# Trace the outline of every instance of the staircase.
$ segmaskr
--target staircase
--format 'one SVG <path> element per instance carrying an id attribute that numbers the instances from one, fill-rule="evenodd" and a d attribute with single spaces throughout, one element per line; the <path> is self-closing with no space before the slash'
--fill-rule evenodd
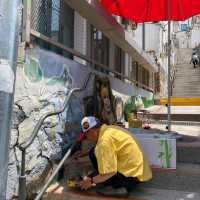
<path id="1" fill-rule="evenodd" d="M 175 67 L 177 71 L 176 72 L 173 89 L 172 90 L 172 96 L 175 97 L 200 97 L 200 86 L 199 88 L 200 82 L 200 67 L 198 66 L 195 68 L 193 68 L 193 64 L 189 64 L 190 62 L 192 51 L 192 49 L 179 49 L 177 57 L 178 59 L 177 64 Z"/>

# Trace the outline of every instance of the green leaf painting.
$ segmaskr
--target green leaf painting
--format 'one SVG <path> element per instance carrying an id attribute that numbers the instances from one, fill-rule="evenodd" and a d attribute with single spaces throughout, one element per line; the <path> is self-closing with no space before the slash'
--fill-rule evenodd
<path id="1" fill-rule="evenodd" d="M 38 60 L 32 57 L 30 57 L 29 62 L 30 63 L 25 64 L 24 71 L 26 75 L 30 81 L 31 82 L 35 83 L 41 81 L 43 76 L 42 73 L 39 62 Z"/>
<path id="2" fill-rule="evenodd" d="M 172 150 L 171 144 L 169 140 L 160 140 L 161 153 L 160 151 L 158 154 L 158 160 L 159 158 L 162 164 L 162 167 L 165 167 L 170 168 L 171 166 Z"/>

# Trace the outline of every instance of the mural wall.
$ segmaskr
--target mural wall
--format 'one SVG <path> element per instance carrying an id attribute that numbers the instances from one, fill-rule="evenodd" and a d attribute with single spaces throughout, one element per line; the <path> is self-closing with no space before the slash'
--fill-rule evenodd
<path id="1" fill-rule="evenodd" d="M 20 171 L 21 152 L 18 148 L 18 144 L 23 143 L 32 133 L 34 127 L 42 115 L 50 111 L 55 111 L 61 108 L 65 98 L 69 93 L 70 89 L 77 87 L 82 87 L 91 69 L 73 61 L 62 57 L 53 53 L 37 48 L 26 50 L 26 61 L 24 65 L 17 68 L 14 106 L 10 148 L 10 158 L 8 176 L 7 199 L 11 199 L 14 194 L 17 194 L 18 186 L 18 175 Z M 89 84 L 86 91 L 73 95 L 72 99 L 63 113 L 56 116 L 46 119 L 33 144 L 27 149 L 26 162 L 26 170 L 28 186 L 33 192 L 42 186 L 48 173 L 52 170 L 52 166 L 54 162 L 58 162 L 61 158 L 63 153 L 75 139 L 80 130 L 80 122 L 84 114 L 85 97 L 93 96 L 94 92 L 94 75 Z M 112 101 L 107 101 L 112 95 L 117 97 L 118 106 L 124 103 L 132 96 L 139 94 L 144 97 L 148 98 L 152 98 L 152 93 L 141 90 L 137 90 L 133 85 L 127 84 L 113 77 L 109 77 L 110 91 L 103 89 L 102 95 L 106 106 L 103 112 L 109 112 L 115 120 L 117 118 L 113 112 Z M 120 109 L 118 109 L 117 113 L 121 113 Z M 103 74 L 97 73 L 101 77 Z M 117 120 L 123 120 L 121 118 Z"/>

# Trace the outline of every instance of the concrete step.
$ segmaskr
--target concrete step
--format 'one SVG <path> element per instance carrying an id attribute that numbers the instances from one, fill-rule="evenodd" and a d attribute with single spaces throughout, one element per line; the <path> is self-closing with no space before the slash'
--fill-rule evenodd
<path id="1" fill-rule="evenodd" d="M 194 126 L 199 127 L 200 130 L 200 122 L 192 121 L 171 121 L 171 125 L 176 126 L 180 126 L 178 127 L 183 126 Z M 165 120 L 151 120 L 151 125 L 154 124 L 154 125 L 157 124 L 164 125 L 166 126 L 168 121 L 166 120 L 168 119 L 163 119 Z"/>
<path id="2" fill-rule="evenodd" d="M 199 80 L 189 79 L 188 81 L 186 78 L 182 78 L 180 79 L 175 79 L 174 81 L 174 85 L 181 86 L 183 86 L 180 84 L 186 85 L 184 86 L 194 87 L 197 86 L 195 87 L 199 86 L 196 84 L 199 83 L 200 79 L 199 77 Z"/>
<path id="3" fill-rule="evenodd" d="M 187 78 L 191 78 L 188 80 L 184 80 L 187 81 L 192 81 L 199 80 L 200 79 L 200 75 L 198 74 L 190 75 L 186 75 L 182 74 L 184 75 L 177 74 L 175 78 L 175 80 L 179 79 L 178 80 L 180 79 L 181 80 L 187 77 Z M 188 73 L 190 72 L 186 72 L 184 73 Z"/>
<path id="4" fill-rule="evenodd" d="M 196 81 L 197 80 L 191 80 L 191 82 L 187 82 L 186 80 L 178 80 L 176 81 L 175 79 L 174 86 L 180 87 L 178 86 L 182 87 L 183 86 L 190 88 L 190 87 L 193 88 L 199 89 L 198 84 L 200 81 L 200 80 Z"/>
<path id="5" fill-rule="evenodd" d="M 196 122 L 200 122 L 200 114 L 171 114 L 171 120 L 174 121 L 187 121 Z M 149 114 L 147 115 L 149 119 L 158 120 L 166 120 L 167 118 L 167 113 L 165 114 Z"/>
<path id="6" fill-rule="evenodd" d="M 194 78 L 189 77 L 176 77 L 176 79 L 174 79 L 175 84 L 176 82 L 187 83 L 192 85 L 194 83 L 198 83 L 200 80 L 200 74 L 199 77 L 195 77 L 197 78 L 193 77 Z"/>
<path id="7" fill-rule="evenodd" d="M 174 80 L 174 85 L 180 86 L 185 85 L 183 86 L 194 87 L 198 88 L 198 85 L 196 85 L 200 82 L 200 78 L 199 80 L 194 80 L 188 79 L 190 80 L 184 79 L 178 79 Z"/>
<path id="8" fill-rule="evenodd" d="M 176 78 L 181 78 L 188 77 L 195 78 L 195 79 L 200 77 L 200 74 L 198 73 L 184 72 L 182 73 L 176 73 L 176 74 L 175 78 L 178 79 Z"/>
<path id="9" fill-rule="evenodd" d="M 200 91 L 200 88 L 198 86 L 198 82 L 194 83 L 194 87 L 193 85 L 187 85 L 184 83 L 180 83 L 182 82 L 178 83 L 175 83 L 174 86 L 175 91 L 176 90 L 180 90 L 185 89 L 183 90 L 184 92 L 186 88 L 186 92 L 187 90 L 192 91 Z"/>
<path id="10" fill-rule="evenodd" d="M 179 89 L 175 88 L 171 91 L 175 94 L 177 93 L 186 94 L 192 94 L 190 95 L 191 97 L 198 96 L 199 96 L 200 92 L 199 90 L 188 90 L 190 89 L 185 90 L 182 88 Z"/>
<path id="11" fill-rule="evenodd" d="M 196 79 L 194 78 L 199 78 L 200 76 L 200 74 L 187 74 L 185 73 L 189 73 L 191 72 L 186 72 L 182 74 L 176 74 L 176 78 L 175 81 L 177 78 L 181 78 L 182 76 L 182 78 L 186 77 L 190 77 Z"/>
<path id="12" fill-rule="evenodd" d="M 193 73 L 196 72 L 198 73 L 200 70 L 199 66 L 196 66 L 194 69 L 193 65 L 186 65 L 188 66 L 183 66 L 177 67 L 176 65 L 175 69 L 176 67 L 176 72 L 179 73 L 186 71 Z"/>
<path id="13" fill-rule="evenodd" d="M 188 98 L 192 96 L 195 97 L 199 97 L 199 94 L 196 95 L 196 96 L 192 94 L 184 93 L 172 93 L 175 95 L 179 97 L 187 98 L 188 96 Z"/>
<path id="14" fill-rule="evenodd" d="M 192 96 L 195 97 L 200 97 L 200 95 L 198 94 L 195 95 L 190 93 L 174 93 L 172 94 L 178 97 L 188 97 L 188 98 Z"/>
<path id="15" fill-rule="evenodd" d="M 174 85 L 179 86 L 184 86 L 194 88 L 192 87 L 199 88 L 198 85 L 199 81 L 200 83 L 200 79 L 198 80 L 188 80 L 188 81 L 185 79 L 177 79 L 174 81 Z"/>
<path id="16" fill-rule="evenodd" d="M 175 85 L 174 90 L 174 91 L 183 92 L 199 92 L 200 91 L 200 87 L 199 89 L 197 86 L 192 87 L 194 86 L 186 86 L 182 85 L 184 86 L 179 85 Z"/>
<path id="17" fill-rule="evenodd" d="M 183 65 L 176 65 L 175 68 L 177 71 L 184 71 L 182 70 L 194 71 L 199 69 L 199 67 L 200 66 L 196 65 L 195 69 L 191 63 L 191 65 L 189 64 L 185 64 Z"/>
<path id="18" fill-rule="evenodd" d="M 180 94 L 190 94 L 190 96 L 194 97 L 195 96 L 199 96 L 200 95 L 200 91 L 198 90 L 190 90 L 188 89 L 184 90 L 184 88 L 177 89 L 175 88 L 176 89 L 172 90 L 173 95 Z"/>
<path id="19" fill-rule="evenodd" d="M 180 83 L 182 82 L 178 83 L 175 82 L 174 86 L 177 87 L 181 87 L 179 88 L 185 87 L 187 90 L 187 88 L 192 89 L 194 88 L 196 90 L 200 89 L 197 84 L 198 84 L 199 81 L 190 85 L 184 82 Z"/>
<path id="20" fill-rule="evenodd" d="M 187 98 L 192 97 L 200 97 L 200 93 L 196 92 L 181 92 L 173 91 L 173 93 L 172 94 L 177 97 L 186 97 L 184 98 L 189 97 Z"/>
<path id="21" fill-rule="evenodd" d="M 200 93 L 200 90 L 196 88 L 192 88 L 184 87 L 185 86 L 181 87 L 180 86 L 178 87 L 175 86 L 173 89 L 173 92 L 177 92 L 181 93 L 179 92 L 184 93 L 196 93 L 194 94 L 199 93 Z"/>
<path id="22" fill-rule="evenodd" d="M 176 71 L 177 73 L 185 71 L 192 72 L 199 70 L 198 69 L 198 67 L 195 68 L 191 65 L 187 66 L 189 65 L 185 66 L 181 65 L 182 66 L 175 66 Z"/>
<path id="23" fill-rule="evenodd" d="M 185 72 L 190 72 L 188 73 L 194 74 L 196 72 L 198 75 L 200 71 L 200 68 L 194 68 L 192 69 L 184 69 L 178 70 L 177 69 L 176 74 L 183 74 Z"/>
<path id="24" fill-rule="evenodd" d="M 190 72 L 199 71 L 199 66 L 196 66 L 194 69 L 193 65 L 184 65 L 186 66 L 183 65 L 181 66 L 176 66 L 175 68 L 177 73 L 178 72 L 189 71 Z"/>
<path id="25" fill-rule="evenodd" d="M 173 95 L 176 95 L 178 97 L 188 97 L 188 98 L 192 96 L 195 97 L 200 97 L 200 95 L 199 94 L 195 96 L 196 95 L 190 94 L 185 94 L 173 93 Z"/>
<path id="26" fill-rule="evenodd" d="M 186 73 L 190 73 L 189 72 L 185 72 L 185 74 L 180 74 L 176 74 L 175 80 L 179 79 L 177 80 L 181 79 L 180 80 L 185 78 L 186 77 L 191 78 L 191 80 L 185 80 L 188 81 L 196 80 L 200 79 L 200 74 L 194 74 L 186 75 Z"/>
<path id="27" fill-rule="evenodd" d="M 191 80 L 187 82 L 183 79 L 184 80 L 178 79 L 176 81 L 175 79 L 174 85 L 177 86 L 181 86 L 194 87 L 199 88 L 197 84 L 196 86 L 197 82 L 198 81 L 192 80 Z M 180 85 L 181 84 L 183 85 Z"/>
<path id="28" fill-rule="evenodd" d="M 190 77 L 182 76 L 184 77 L 179 77 L 175 76 L 177 77 L 173 80 L 176 82 L 180 81 L 178 82 L 182 81 L 181 82 L 189 83 L 193 84 L 191 83 L 200 81 L 200 75 L 197 77 Z M 185 79 L 188 78 L 190 79 Z"/>
<path id="29" fill-rule="evenodd" d="M 183 86 L 185 85 L 182 86 L 178 85 L 180 86 L 175 85 L 174 90 L 175 91 L 179 91 L 183 89 L 184 90 L 180 92 L 188 92 L 186 91 L 193 92 L 199 92 L 200 91 L 200 87 L 199 89 L 197 86 L 192 87 L 194 86 Z"/>
<path id="30" fill-rule="evenodd" d="M 199 92 L 200 90 L 199 91 L 200 88 L 197 88 L 195 85 L 194 87 L 190 86 L 186 86 L 182 85 L 184 86 L 179 85 L 175 85 L 173 89 L 175 90 L 173 91 L 184 92 Z"/>
<path id="31" fill-rule="evenodd" d="M 196 82 L 196 83 L 200 81 L 200 74 L 199 76 L 195 78 L 196 77 L 185 77 L 187 76 L 180 77 L 176 77 L 174 80 L 175 83 L 178 82 L 192 84 L 195 82 Z"/>
<path id="32" fill-rule="evenodd" d="M 190 94 L 194 94 L 195 96 L 200 93 L 200 91 L 199 90 L 191 89 L 188 88 L 184 89 L 184 87 L 180 88 L 182 87 L 178 88 L 177 87 L 173 88 L 172 92 L 177 93 L 183 93 L 188 94 L 186 93 Z"/>

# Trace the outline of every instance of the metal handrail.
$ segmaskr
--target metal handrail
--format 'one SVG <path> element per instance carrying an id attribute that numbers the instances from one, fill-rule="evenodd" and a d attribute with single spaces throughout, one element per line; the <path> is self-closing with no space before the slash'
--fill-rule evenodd
<path id="1" fill-rule="evenodd" d="M 52 181 L 55 177 L 65 162 L 71 153 L 72 150 L 75 145 L 75 142 L 69 149 L 61 161 L 60 161 L 58 165 L 52 174 L 49 178 L 47 182 L 42 189 L 35 199 L 36 200 L 40 200 L 51 183 Z"/>
<path id="2" fill-rule="evenodd" d="M 90 72 L 82 88 L 77 88 L 71 89 L 64 102 L 63 106 L 60 110 L 53 112 L 49 112 L 45 114 L 45 115 L 41 117 L 34 128 L 33 132 L 29 139 L 23 143 L 19 145 L 19 148 L 22 152 L 21 170 L 21 174 L 19 177 L 19 200 L 26 200 L 26 182 L 25 167 L 25 163 L 26 149 L 32 144 L 36 137 L 45 119 L 51 116 L 53 116 L 62 113 L 66 108 L 72 95 L 76 92 L 80 92 L 86 89 L 86 88 L 91 77 L 94 73 L 92 72 Z M 62 159 L 64 160 L 63 162 L 61 161 L 59 165 L 60 167 L 56 172 L 54 176 L 56 175 L 59 170 L 62 166 L 64 162 L 67 158 L 70 154 L 70 151 L 68 151 L 68 156 L 64 155 L 66 156 Z M 42 194 L 46 191 L 46 188 Z M 48 180 L 49 184 L 51 183 Z M 64 159 L 65 157 L 65 160 Z M 48 185 L 47 186 L 48 188 Z"/>

